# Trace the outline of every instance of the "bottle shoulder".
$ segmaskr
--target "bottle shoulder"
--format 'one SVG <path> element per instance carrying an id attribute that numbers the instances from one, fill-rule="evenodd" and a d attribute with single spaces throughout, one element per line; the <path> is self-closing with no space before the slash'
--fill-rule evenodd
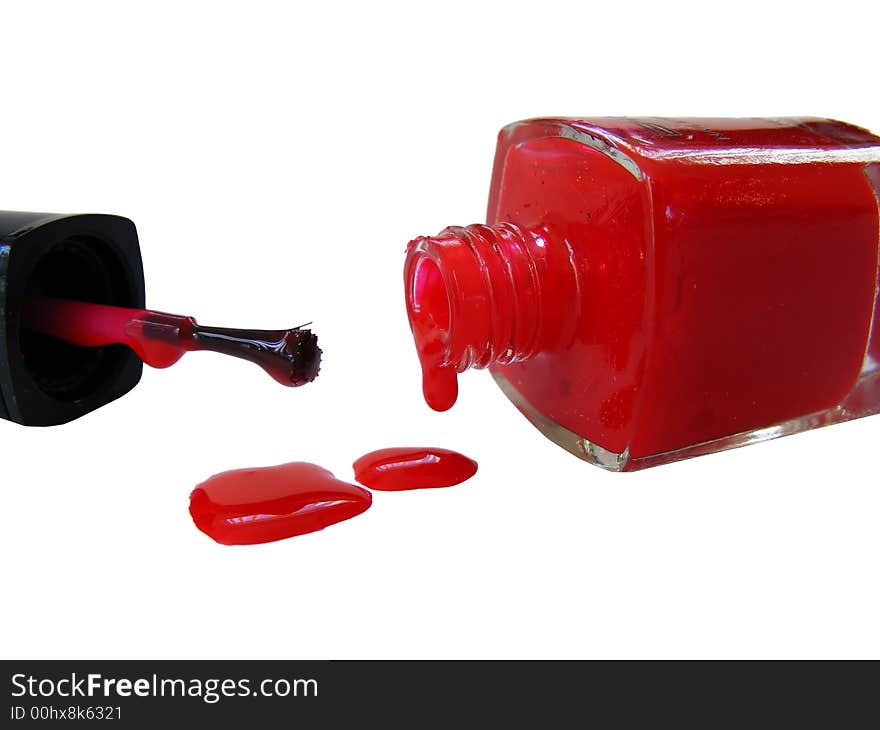
<path id="1" fill-rule="evenodd" d="M 629 171 L 635 178 L 641 180 L 652 170 L 664 165 L 744 165 L 833 163 L 852 164 L 880 163 L 880 137 L 861 127 L 832 119 L 811 117 L 750 118 L 568 117 L 525 120 L 502 129 L 499 147 L 508 147 L 536 137 L 554 136 L 572 139 L 602 152 Z"/>

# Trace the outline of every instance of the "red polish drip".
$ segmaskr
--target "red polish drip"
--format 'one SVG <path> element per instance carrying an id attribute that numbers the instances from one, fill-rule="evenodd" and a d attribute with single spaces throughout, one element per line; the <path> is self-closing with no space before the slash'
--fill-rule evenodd
<path id="1" fill-rule="evenodd" d="M 311 463 L 295 462 L 271 467 L 238 469 L 213 476 L 196 487 L 190 498 L 190 514 L 197 527 L 218 543 L 232 545 L 265 543 L 316 531 L 363 513 L 371 506 L 372 495 L 362 488 L 336 479 L 331 472 Z"/>
<path id="2" fill-rule="evenodd" d="M 469 479 L 476 473 L 478 466 L 476 462 L 459 453 L 440 448 L 400 447 L 383 449 L 368 453 L 355 461 L 353 465 L 356 481 L 374 490 L 389 491 L 398 491 L 414 489 L 447 487 L 456 485 Z"/>
<path id="3" fill-rule="evenodd" d="M 23 327 L 83 347 L 100 347 L 115 344 L 127 345 L 148 365 L 158 368 L 170 367 L 189 351 L 213 351 L 247 360 L 259 365 L 278 382 L 286 386 L 298 386 L 312 381 L 318 374 L 321 352 L 317 345 L 317 337 L 308 330 L 300 328 L 285 330 L 246 330 L 200 326 L 193 317 L 140 309 L 130 309 L 77 301 L 62 300 L 44 297 L 28 298 L 23 315 Z"/>
<path id="4" fill-rule="evenodd" d="M 457 370 L 445 361 L 445 352 L 449 326 L 449 306 L 445 286 L 438 269 L 430 260 L 423 260 L 410 279 L 413 292 L 409 299 L 412 304 L 409 310 L 410 321 L 422 370 L 423 392 L 426 403 L 435 411 L 445 411 L 452 407 L 458 397 Z"/>

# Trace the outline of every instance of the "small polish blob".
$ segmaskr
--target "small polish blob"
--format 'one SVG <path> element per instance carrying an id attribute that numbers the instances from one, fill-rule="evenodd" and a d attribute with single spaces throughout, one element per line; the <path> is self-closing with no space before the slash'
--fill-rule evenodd
<path id="1" fill-rule="evenodd" d="M 456 401 L 458 394 L 457 372 L 445 365 L 438 365 L 426 358 L 420 358 L 421 362 L 423 378 L 423 395 L 427 404 L 434 410 L 440 412 L 449 410 Z"/>
<path id="2" fill-rule="evenodd" d="M 330 471 L 311 463 L 294 462 L 272 467 L 238 469 L 215 475 L 198 485 L 190 496 L 190 514 L 197 527 L 218 543 L 230 545 L 256 544 L 279 540 L 319 530 L 363 513 L 371 506 L 372 496 L 367 490 L 336 479 Z"/>
<path id="3" fill-rule="evenodd" d="M 382 491 L 397 491 L 428 488 L 450 487 L 466 481 L 477 472 L 478 466 L 476 462 L 459 453 L 441 448 L 401 447 L 381 449 L 367 454 L 354 461 L 355 480 L 371 489 Z"/>
<path id="4" fill-rule="evenodd" d="M 317 336 L 308 330 L 298 327 L 287 330 L 247 330 L 201 326 L 190 316 L 35 296 L 28 299 L 23 314 L 23 326 L 30 330 L 83 347 L 99 347 L 121 343 L 131 348 L 144 363 L 156 368 L 166 368 L 174 364 L 188 351 L 211 351 L 247 360 L 256 364 L 282 385 L 294 387 L 313 381 L 318 374 L 321 352 L 317 345 Z"/>

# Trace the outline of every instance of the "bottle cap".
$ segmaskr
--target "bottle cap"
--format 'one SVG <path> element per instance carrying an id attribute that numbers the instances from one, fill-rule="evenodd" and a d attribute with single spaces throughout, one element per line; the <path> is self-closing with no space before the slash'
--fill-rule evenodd
<path id="1" fill-rule="evenodd" d="M 124 395 L 140 381 L 142 363 L 132 351 L 121 345 L 93 348 L 78 347 L 20 328 L 22 309 L 27 296 L 40 295 L 134 308 L 145 307 L 144 275 L 136 227 L 125 217 L 98 214 L 70 215 L 0 211 L 0 417 L 25 425 L 44 426 L 67 423 Z"/>

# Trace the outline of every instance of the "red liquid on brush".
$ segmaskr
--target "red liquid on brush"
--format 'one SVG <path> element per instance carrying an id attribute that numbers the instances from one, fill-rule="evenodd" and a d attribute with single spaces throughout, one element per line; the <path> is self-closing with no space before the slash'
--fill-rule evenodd
<path id="1" fill-rule="evenodd" d="M 399 447 L 383 449 L 368 453 L 355 461 L 353 465 L 356 481 L 371 489 L 385 491 L 398 491 L 415 489 L 448 487 L 456 485 L 472 477 L 476 472 L 478 467 L 476 462 L 459 453 L 441 448 Z"/>
<path id="2" fill-rule="evenodd" d="M 167 368 L 177 362 L 190 348 L 179 334 L 195 321 L 190 317 L 164 314 L 142 309 L 131 309 L 77 301 L 61 300 L 40 297 L 31 299 L 25 309 L 25 327 L 82 347 L 98 347 L 114 344 L 124 344 L 134 351 L 143 362 L 155 368 Z M 160 337 L 158 330 L 163 325 L 173 330 L 171 337 Z"/>
<path id="3" fill-rule="evenodd" d="M 177 362 L 188 351 L 211 351 L 248 360 L 260 366 L 278 382 L 286 386 L 297 386 L 314 380 L 318 373 L 321 352 L 317 345 L 317 337 L 308 330 L 300 328 L 285 330 L 247 330 L 200 326 L 193 317 L 140 309 L 134 309 L 44 297 L 30 297 L 23 312 L 23 327 L 83 347 L 99 347 L 121 343 L 131 348 L 144 363 L 156 368 L 166 368 Z"/>
<path id="4" fill-rule="evenodd" d="M 336 479 L 330 471 L 303 461 L 271 467 L 238 469 L 213 476 L 196 487 L 190 498 L 190 515 L 198 528 L 219 543 L 233 545 L 264 543 L 316 531 L 363 513 L 371 506 L 372 498 L 367 490 Z"/>
<path id="5" fill-rule="evenodd" d="M 878 286 L 878 162 L 878 138 L 856 127 L 826 120 L 595 120 L 534 120 L 514 125 L 500 135 L 488 213 L 493 232 L 477 231 L 469 243 L 456 233 L 411 242 L 407 262 L 407 307 L 424 375 L 424 397 L 432 408 L 449 407 L 455 400 L 455 373 L 471 367 L 487 367 L 543 419 L 614 453 L 640 459 L 834 409 L 854 388 L 863 366 Z M 516 240 L 497 233 L 507 222 L 535 236 Z M 538 346 L 524 345 L 524 333 L 551 332 Z M 475 364 L 468 359 L 486 350 L 492 353 Z"/>

